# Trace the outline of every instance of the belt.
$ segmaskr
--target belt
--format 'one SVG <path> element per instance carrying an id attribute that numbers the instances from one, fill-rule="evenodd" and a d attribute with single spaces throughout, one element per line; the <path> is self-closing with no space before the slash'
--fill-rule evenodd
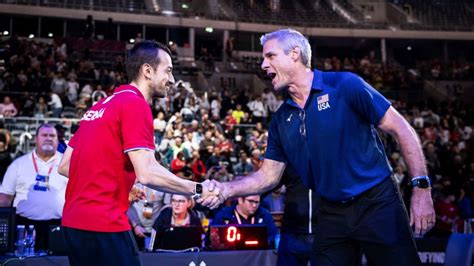
<path id="1" fill-rule="evenodd" d="M 384 179 L 379 183 L 365 191 L 357 195 L 352 196 L 348 198 L 341 200 L 334 200 L 326 198 L 322 196 L 321 195 L 321 200 L 328 203 L 335 204 L 339 204 L 344 205 L 349 204 L 354 202 L 361 197 L 368 193 L 388 180 L 392 181 L 391 180 L 391 178 L 389 175 L 388 177 Z"/>

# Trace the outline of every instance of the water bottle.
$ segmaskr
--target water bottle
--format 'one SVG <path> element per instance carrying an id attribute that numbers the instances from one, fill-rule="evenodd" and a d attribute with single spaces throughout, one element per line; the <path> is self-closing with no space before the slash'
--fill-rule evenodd
<path id="1" fill-rule="evenodd" d="M 280 239 L 280 235 L 281 234 L 277 233 L 274 240 L 274 245 L 276 250 L 278 250 L 279 246 Z"/>
<path id="2" fill-rule="evenodd" d="M 35 230 L 34 225 L 29 225 L 29 226 L 26 232 L 25 240 L 26 256 L 29 257 L 35 256 L 35 242 L 36 234 Z"/>
<path id="3" fill-rule="evenodd" d="M 26 255 L 25 248 L 25 225 L 17 225 L 16 232 L 16 239 L 15 246 L 16 244 L 15 256 L 19 257 L 23 257 Z"/>

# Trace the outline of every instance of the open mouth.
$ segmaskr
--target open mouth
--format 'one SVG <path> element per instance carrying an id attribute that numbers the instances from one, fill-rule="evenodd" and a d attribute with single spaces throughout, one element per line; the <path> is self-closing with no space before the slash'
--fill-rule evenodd
<path id="1" fill-rule="evenodd" d="M 276 73 L 267 73 L 267 76 L 270 77 L 271 81 L 272 80 L 276 77 Z"/>

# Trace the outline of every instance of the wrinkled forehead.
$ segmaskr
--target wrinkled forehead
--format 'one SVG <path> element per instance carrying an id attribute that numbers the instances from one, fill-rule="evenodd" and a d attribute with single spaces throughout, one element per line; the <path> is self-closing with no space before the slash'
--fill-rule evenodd
<path id="1" fill-rule="evenodd" d="M 262 55 L 264 56 L 269 53 L 272 52 L 277 52 L 282 50 L 280 42 L 275 38 L 268 40 L 263 46 Z"/>

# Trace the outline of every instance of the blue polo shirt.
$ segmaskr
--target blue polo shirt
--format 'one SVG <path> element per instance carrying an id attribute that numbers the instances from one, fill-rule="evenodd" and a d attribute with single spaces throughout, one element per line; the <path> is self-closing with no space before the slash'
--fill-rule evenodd
<path id="1" fill-rule="evenodd" d="M 297 172 L 307 186 L 317 191 L 322 197 L 335 201 L 346 201 L 375 186 L 389 176 L 392 170 L 389 164 L 381 141 L 376 131 L 380 121 L 390 106 L 390 102 L 359 76 L 349 72 L 322 72 L 314 69 L 314 76 L 310 95 L 303 110 L 289 98 L 273 116 L 269 130 L 268 145 L 265 158 L 283 162 L 292 166 Z"/>

